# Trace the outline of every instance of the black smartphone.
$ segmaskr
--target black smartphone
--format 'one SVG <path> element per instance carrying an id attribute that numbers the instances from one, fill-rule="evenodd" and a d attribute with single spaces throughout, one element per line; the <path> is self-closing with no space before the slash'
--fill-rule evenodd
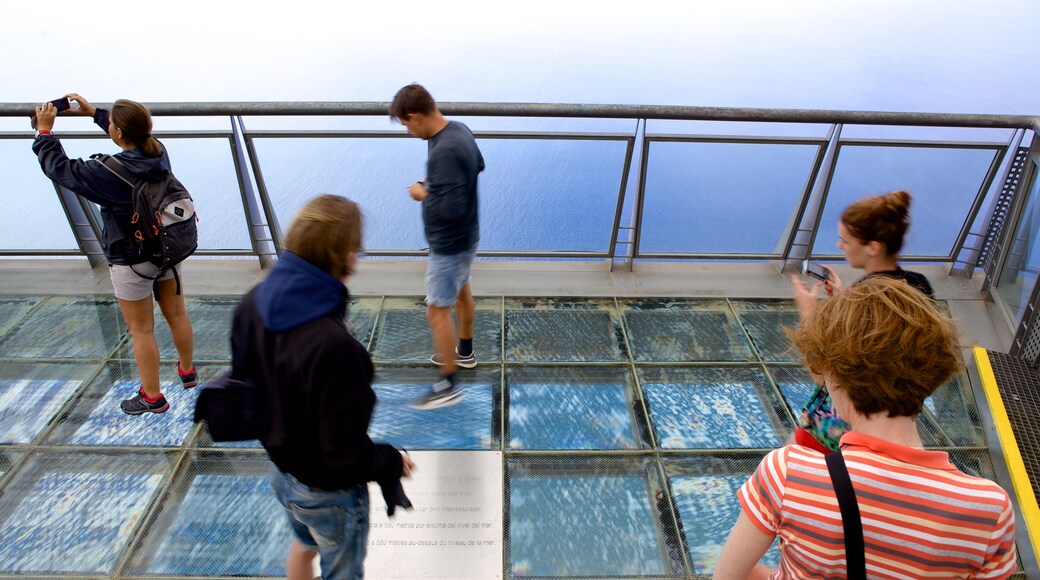
<path id="1" fill-rule="evenodd" d="M 67 97 L 58 98 L 49 102 L 60 112 L 70 109 L 71 105 L 70 101 Z"/>
<path id="2" fill-rule="evenodd" d="M 808 260 L 804 260 L 802 264 L 802 273 L 809 276 L 817 279 L 821 281 L 828 281 L 830 276 L 828 271 L 819 265 L 813 264 Z"/>

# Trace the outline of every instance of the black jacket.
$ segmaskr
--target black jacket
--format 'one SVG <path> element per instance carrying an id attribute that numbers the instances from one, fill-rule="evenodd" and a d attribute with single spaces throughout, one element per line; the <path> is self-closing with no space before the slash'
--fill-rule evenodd
<path id="1" fill-rule="evenodd" d="M 284 252 L 266 279 L 246 295 L 235 311 L 232 332 L 232 353 L 239 341 L 250 340 L 245 363 L 246 374 L 261 392 L 262 442 L 275 465 L 308 486 L 325 490 L 344 489 L 367 481 L 394 482 L 401 477 L 402 461 L 399 451 L 387 444 L 374 444 L 366 433 L 377 398 L 372 388 L 373 366 L 365 348 L 347 331 L 344 323 L 348 296 L 347 287 L 327 273 L 293 253 Z"/>
<path id="2" fill-rule="evenodd" d="M 147 261 L 140 254 L 135 244 L 129 243 L 133 229 L 131 225 L 132 208 L 131 187 L 116 176 L 96 160 L 69 159 L 58 138 L 52 135 L 40 135 L 33 141 L 32 148 L 37 155 L 44 173 L 58 184 L 100 206 L 103 220 L 103 250 L 111 264 L 130 265 Z M 147 158 L 137 148 L 113 154 L 131 173 L 148 180 L 163 179 L 171 170 L 170 161 L 165 149 L 159 158 Z M 107 134 L 109 123 L 109 112 L 98 107 L 93 119 Z"/>

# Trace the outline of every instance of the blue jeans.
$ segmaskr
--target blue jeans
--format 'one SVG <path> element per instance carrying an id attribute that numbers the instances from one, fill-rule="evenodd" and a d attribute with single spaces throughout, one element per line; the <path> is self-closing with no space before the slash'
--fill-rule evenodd
<path id="1" fill-rule="evenodd" d="M 469 282 L 471 266 L 477 252 L 475 248 L 453 255 L 430 253 L 425 279 L 427 291 L 426 305 L 436 307 L 453 307 L 463 285 Z"/>
<path id="2" fill-rule="evenodd" d="M 284 507 L 295 537 L 305 548 L 319 553 L 321 574 L 324 580 L 351 580 L 363 578 L 364 572 L 363 562 L 366 554 L 369 529 L 369 505 L 368 486 L 363 484 L 344 490 L 315 490 L 303 484 L 290 475 L 274 468 L 271 474 L 272 487 L 278 500 Z"/>

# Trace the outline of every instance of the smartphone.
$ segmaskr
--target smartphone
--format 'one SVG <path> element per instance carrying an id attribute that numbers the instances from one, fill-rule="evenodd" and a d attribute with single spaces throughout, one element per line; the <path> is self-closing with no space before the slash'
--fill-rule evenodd
<path id="1" fill-rule="evenodd" d="M 802 264 L 802 273 L 822 281 L 828 281 L 830 276 L 828 271 L 821 266 L 813 264 L 808 260 L 804 260 Z"/>
<path id="2" fill-rule="evenodd" d="M 49 102 L 60 112 L 70 109 L 71 105 L 70 101 L 67 97 L 58 98 Z"/>

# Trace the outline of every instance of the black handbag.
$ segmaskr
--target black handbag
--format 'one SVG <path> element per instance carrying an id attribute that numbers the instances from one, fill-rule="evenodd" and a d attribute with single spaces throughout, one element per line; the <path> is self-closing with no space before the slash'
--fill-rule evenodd
<path id="1" fill-rule="evenodd" d="M 251 324 L 243 339 L 232 354 L 232 369 L 217 378 L 201 386 L 194 413 L 194 422 L 205 421 L 213 442 L 247 441 L 260 439 L 262 427 L 259 410 L 259 394 L 253 383 L 246 375 L 243 368 L 252 334 Z"/>

